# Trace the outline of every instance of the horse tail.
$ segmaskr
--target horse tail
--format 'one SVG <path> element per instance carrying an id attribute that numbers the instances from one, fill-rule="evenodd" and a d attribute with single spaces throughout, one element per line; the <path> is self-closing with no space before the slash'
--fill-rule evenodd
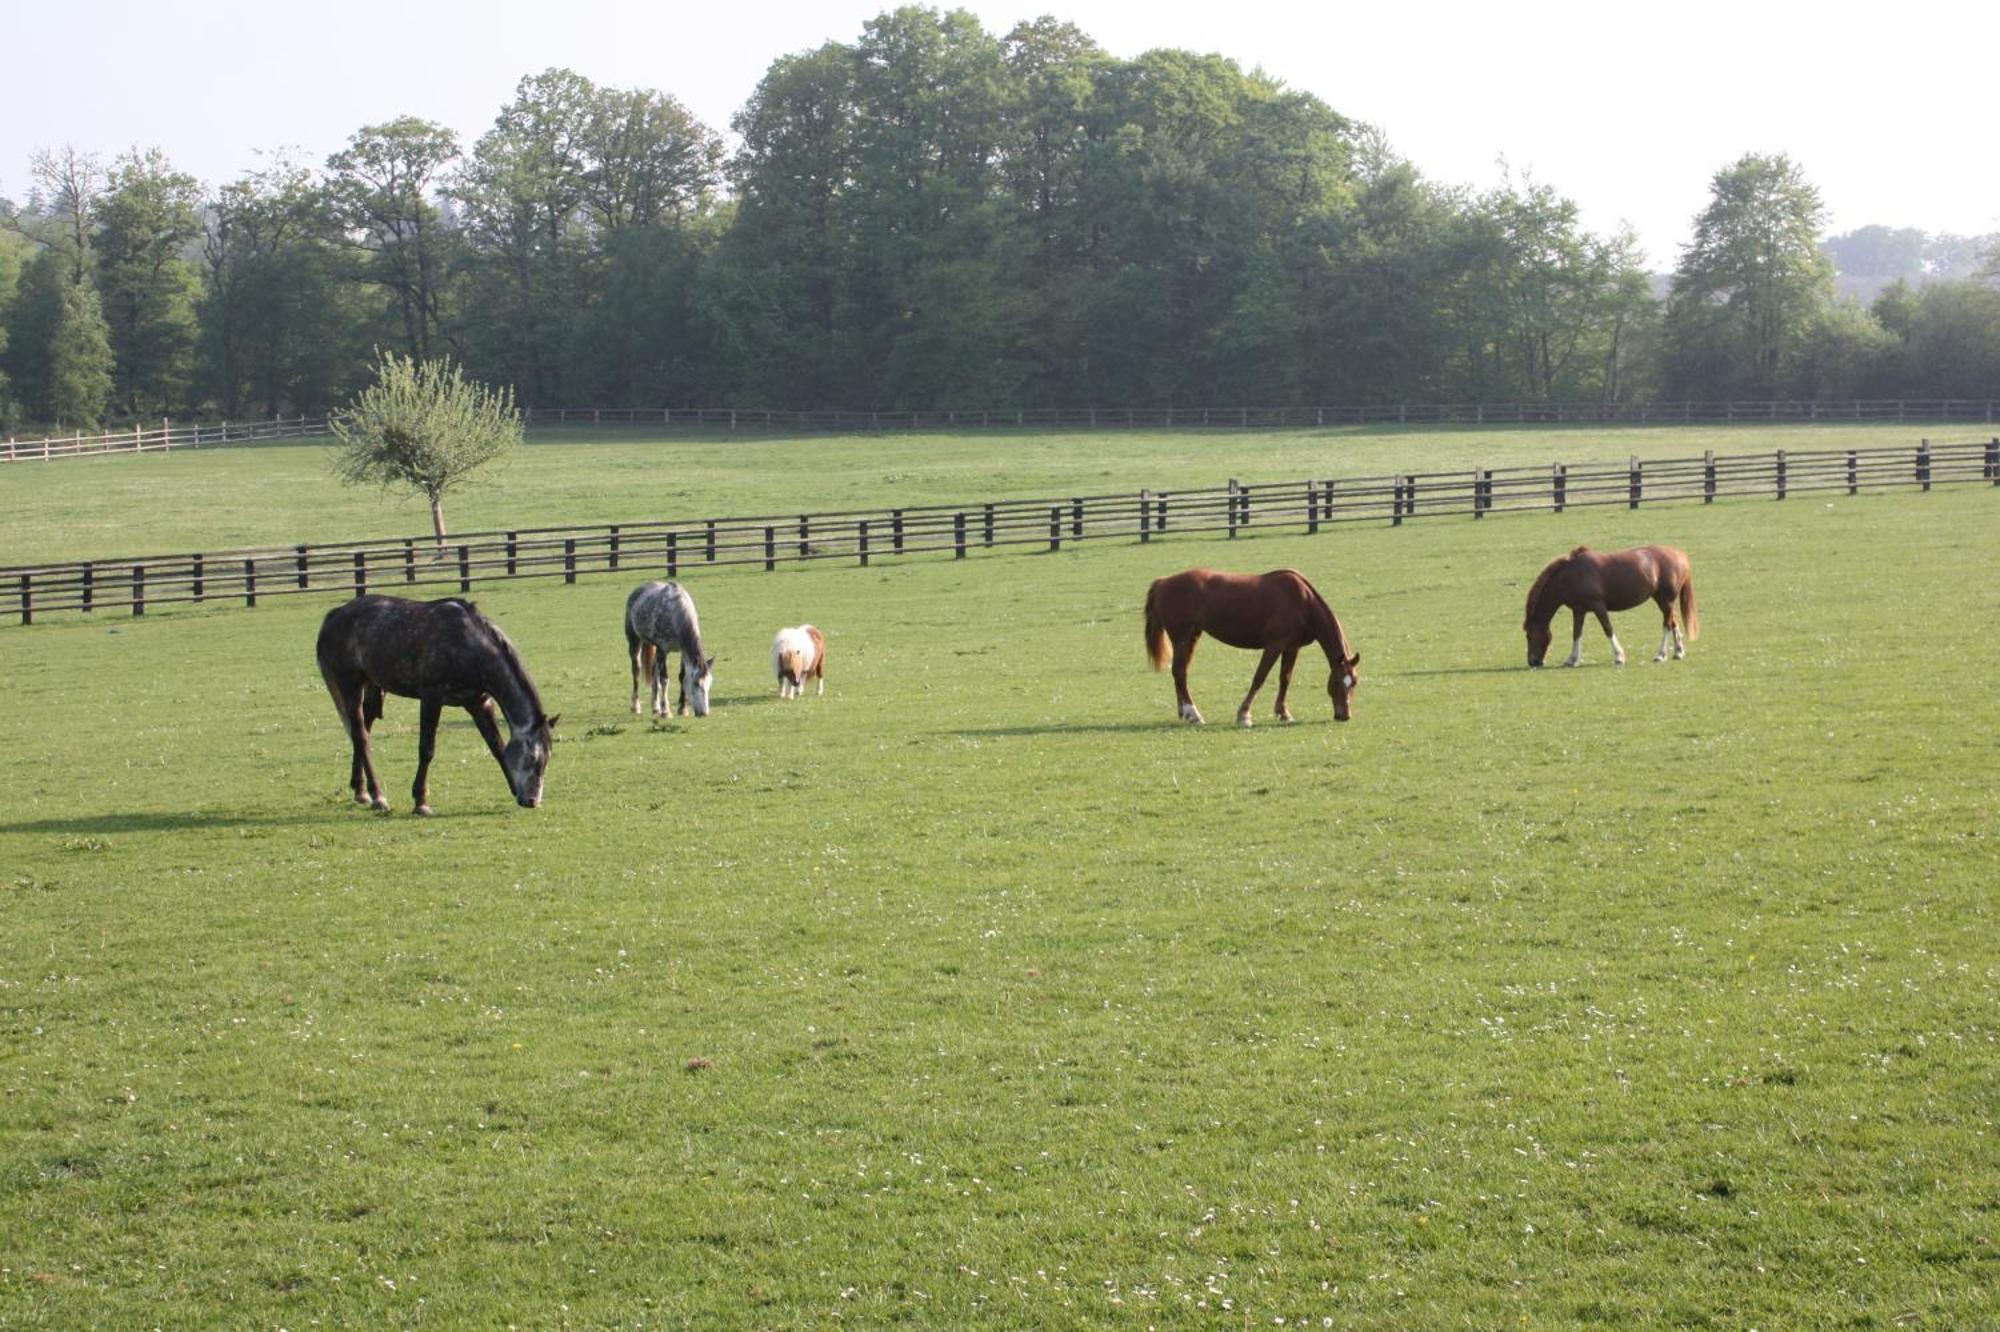
<path id="1" fill-rule="evenodd" d="M 1163 612 L 1160 603 L 1162 599 L 1162 580 L 1156 580 L 1149 589 L 1145 605 L 1144 642 L 1147 653 L 1153 670 L 1157 672 L 1165 667 L 1170 653 Z"/>
<path id="2" fill-rule="evenodd" d="M 1679 593 L 1679 604 L 1680 616 L 1687 639 L 1693 642 L 1699 635 L 1699 623 L 1695 592 L 1690 571 L 1683 580 Z"/>

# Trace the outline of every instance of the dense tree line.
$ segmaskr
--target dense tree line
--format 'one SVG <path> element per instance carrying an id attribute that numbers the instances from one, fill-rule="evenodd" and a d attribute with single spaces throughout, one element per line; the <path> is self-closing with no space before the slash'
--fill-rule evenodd
<path id="1" fill-rule="evenodd" d="M 1626 235 L 1593 236 L 1557 189 L 1526 179 L 1477 193 L 1430 183 L 1371 127 L 1222 57 L 1166 49 L 1118 60 L 1073 26 L 1044 17 L 996 37 L 968 13 L 910 7 L 868 21 L 858 39 L 779 58 L 733 121 L 736 149 L 666 93 L 601 87 L 567 69 L 527 77 L 476 142 L 408 116 L 361 128 L 319 167 L 284 159 L 208 191 L 157 152 L 129 153 L 108 166 L 73 150 L 38 154 L 26 203 L 0 203 L 0 418 L 67 424 L 205 410 L 231 416 L 323 411 L 363 383 L 377 348 L 452 358 L 527 404 L 900 408 L 1755 397 L 1982 396 L 2000 392 L 2000 294 L 1979 244 L 1875 227 L 1822 246 L 1824 207 L 1796 165 L 1782 157 L 1749 156 L 1721 170 L 1663 300 Z M 1867 307 L 1836 298 L 1832 256 L 1893 282 Z"/>

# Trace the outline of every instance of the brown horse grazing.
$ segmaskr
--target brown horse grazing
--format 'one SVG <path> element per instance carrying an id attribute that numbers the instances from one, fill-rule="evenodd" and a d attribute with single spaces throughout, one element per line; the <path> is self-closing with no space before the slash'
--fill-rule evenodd
<path id="1" fill-rule="evenodd" d="M 1663 639 L 1654 661 L 1665 661 L 1670 645 L 1676 658 L 1686 657 L 1686 642 L 1698 637 L 1699 624 L 1688 556 L 1673 546 L 1647 546 L 1603 554 L 1581 545 L 1545 565 L 1527 594 L 1524 623 L 1529 667 L 1541 668 L 1551 644 L 1553 615 L 1566 605 L 1573 613 L 1573 647 L 1565 666 L 1580 664 L 1584 615 L 1594 613 L 1610 641 L 1616 663 L 1623 666 L 1626 656 L 1611 626 L 1607 613 L 1634 608 L 1651 599 L 1663 614 Z"/>
<path id="2" fill-rule="evenodd" d="M 1145 605 L 1145 642 L 1154 670 L 1163 668 L 1172 645 L 1172 668 L 1181 719 L 1200 725 L 1204 719 L 1189 695 L 1186 673 L 1198 639 L 1204 631 L 1229 646 L 1260 650 L 1264 653 L 1236 716 L 1240 726 L 1251 726 L 1251 706 L 1274 663 L 1282 661 L 1275 713 L 1282 722 L 1293 721 L 1286 700 L 1296 658 L 1302 647 L 1317 642 L 1331 665 L 1328 688 L 1337 721 L 1348 721 L 1359 655 L 1351 652 L 1339 619 L 1308 580 L 1294 569 L 1255 575 L 1194 569 L 1155 580 L 1150 586 Z"/>
<path id="3" fill-rule="evenodd" d="M 472 717 L 521 807 L 539 807 L 557 718 L 546 715 L 532 680 L 508 637 L 469 602 L 456 598 L 424 602 L 367 594 L 337 606 L 325 616 L 315 652 L 324 679 L 349 736 L 353 753 L 350 782 L 355 800 L 387 813 L 389 806 L 374 766 L 369 727 L 381 716 L 384 691 L 420 700 L 419 762 L 412 790 L 417 815 L 430 815 L 426 784 L 442 710 L 447 705 L 464 707 Z M 503 746 L 498 733 L 496 711 L 505 714 L 512 736 Z"/>

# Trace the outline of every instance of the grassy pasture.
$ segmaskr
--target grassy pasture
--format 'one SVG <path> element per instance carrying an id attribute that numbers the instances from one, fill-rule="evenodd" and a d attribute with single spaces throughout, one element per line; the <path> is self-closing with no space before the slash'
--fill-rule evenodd
<path id="1" fill-rule="evenodd" d="M 1231 476 L 1250 482 L 1620 459 L 1699 456 L 1705 448 L 1722 453 L 1909 445 L 1925 434 L 1941 439 L 1980 439 L 1980 427 L 1826 423 L 1761 427 L 1349 428 L 1314 430 L 1107 431 L 1085 435 L 1033 430 L 926 435 L 809 437 L 709 431 L 660 434 L 638 429 L 536 429 L 527 448 L 446 501 L 447 521 L 460 532 L 556 524 L 681 519 L 1222 485 Z M 138 455 L 10 465 L 0 472 L 0 565 L 427 533 L 426 506 L 409 496 L 340 486 L 329 473 L 324 443 L 289 443 L 192 453 Z"/>
<path id="2" fill-rule="evenodd" d="M 1966 490 L 1539 516 L 850 567 L 686 574 L 721 658 L 714 715 L 656 726 L 630 717 L 618 619 L 628 581 L 496 586 L 477 598 L 520 642 L 562 731 L 543 810 L 517 811 L 469 724 L 447 722 L 431 783 L 438 819 L 408 817 L 415 705 L 393 699 L 378 744 L 397 815 L 375 818 L 345 800 L 346 749 L 310 658 L 322 599 L 0 628 L 10 800 L 0 818 L 0 1323 L 9 1326 L 1198 1326 L 1981 1326 L 1996 1317 L 2000 967 L 1993 906 L 2000 714 L 1987 630 L 2000 612 L 1995 495 Z M 1364 654 L 1354 722 L 1332 724 L 1322 662 L 1301 658 L 1295 726 L 1189 728 L 1173 722 L 1171 684 L 1142 665 L 1138 608 L 1148 578 L 1195 563 L 1309 571 Z M 1548 554 L 1579 541 L 1672 540 L 1693 552 L 1705 631 L 1686 662 L 1654 667 L 1650 616 L 1619 617 L 1633 664 L 1617 671 L 1593 636 L 1581 671 L 1519 670 L 1524 584 Z M 828 696 L 780 705 L 766 676 L 770 632 L 810 617 L 831 641 Z M 1204 646 L 1194 690 L 1212 719 L 1229 716 L 1254 658 Z M 837 442 L 798 441 L 783 456 L 832 480 Z M 199 460 L 216 469 L 309 455 L 273 449 Z"/>

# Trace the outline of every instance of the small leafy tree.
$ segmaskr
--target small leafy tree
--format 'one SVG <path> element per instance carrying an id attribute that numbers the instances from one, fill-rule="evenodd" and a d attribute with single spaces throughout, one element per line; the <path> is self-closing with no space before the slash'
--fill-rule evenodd
<path id="1" fill-rule="evenodd" d="M 375 384 L 361 391 L 347 408 L 332 415 L 331 428 L 339 441 L 333 462 L 334 471 L 346 484 L 379 484 L 389 488 L 407 487 L 422 493 L 429 503 L 440 549 L 446 536 L 442 497 L 476 469 L 508 451 L 521 440 L 524 429 L 509 387 L 496 390 L 465 379 L 450 359 L 423 361 L 389 352 L 378 352 Z"/>

